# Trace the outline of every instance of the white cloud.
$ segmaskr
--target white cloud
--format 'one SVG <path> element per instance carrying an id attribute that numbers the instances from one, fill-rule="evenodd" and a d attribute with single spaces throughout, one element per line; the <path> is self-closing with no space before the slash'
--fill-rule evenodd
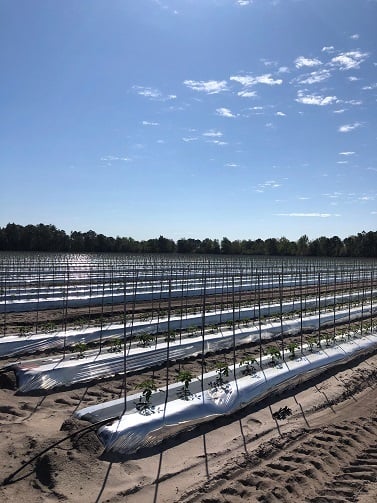
<path id="1" fill-rule="evenodd" d="M 343 152 L 339 152 L 339 155 L 348 156 L 353 155 L 356 153 L 352 151 L 345 151 Z"/>
<path id="2" fill-rule="evenodd" d="M 282 112 L 279 111 L 274 115 L 279 116 L 286 116 L 286 114 Z"/>
<path id="3" fill-rule="evenodd" d="M 223 146 L 228 144 L 227 142 L 218 140 L 207 140 L 207 143 L 212 143 L 216 145 Z"/>
<path id="4" fill-rule="evenodd" d="M 363 196 L 359 198 L 359 200 L 364 201 L 372 201 L 376 198 L 372 196 Z"/>
<path id="5" fill-rule="evenodd" d="M 188 87 L 193 90 L 200 92 L 204 92 L 208 94 L 216 94 L 227 90 L 227 82 L 223 80 L 221 81 L 212 80 L 208 81 L 202 81 L 186 80 L 182 83 Z"/>
<path id="6" fill-rule="evenodd" d="M 280 68 L 279 66 L 278 73 L 289 73 L 289 68 L 285 66 L 281 66 Z"/>
<path id="7" fill-rule="evenodd" d="M 108 156 L 104 156 L 99 160 L 108 162 L 117 161 L 122 161 L 127 162 L 131 160 L 130 158 L 117 156 L 110 155 Z"/>
<path id="8" fill-rule="evenodd" d="M 150 87 L 133 85 L 132 88 L 138 95 L 155 100 L 162 101 L 167 101 L 171 100 L 176 99 L 176 95 L 171 94 L 169 95 L 164 95 L 157 89 Z"/>
<path id="9" fill-rule="evenodd" d="M 138 95 L 143 96 L 148 98 L 152 98 L 156 99 L 162 97 L 161 92 L 156 89 L 148 87 L 138 86 L 133 86 L 133 88 L 137 93 Z"/>
<path id="10" fill-rule="evenodd" d="M 247 6 L 252 4 L 253 2 L 253 0 L 236 0 L 236 4 L 240 6 Z"/>
<path id="11" fill-rule="evenodd" d="M 355 106 L 361 105 L 363 102 L 360 100 L 347 100 L 342 102 L 346 103 L 344 104 L 349 104 Z"/>
<path id="12" fill-rule="evenodd" d="M 335 49 L 334 46 L 324 46 L 321 51 L 324 52 L 330 52 L 328 53 L 334 52 Z"/>
<path id="13" fill-rule="evenodd" d="M 348 164 L 348 161 L 344 160 L 340 161 L 337 161 L 337 164 Z"/>
<path id="14" fill-rule="evenodd" d="M 271 74 L 265 74 L 258 76 L 254 77 L 249 75 L 241 75 L 231 76 L 229 80 L 235 81 L 246 87 L 248 87 L 259 84 L 272 85 L 281 85 L 283 81 L 280 79 L 274 79 Z"/>
<path id="15" fill-rule="evenodd" d="M 263 183 L 258 185 L 255 190 L 258 192 L 262 193 L 267 189 L 273 189 L 278 188 L 282 185 L 277 182 L 278 181 L 272 180 L 267 180 L 267 181 Z"/>
<path id="16" fill-rule="evenodd" d="M 348 80 L 352 82 L 355 81 L 359 81 L 360 79 L 358 77 L 354 76 L 350 76 L 349 75 Z"/>
<path id="17" fill-rule="evenodd" d="M 222 137 L 223 135 L 223 133 L 219 131 L 211 130 L 208 131 L 204 133 L 203 132 L 203 136 L 210 137 Z"/>
<path id="18" fill-rule="evenodd" d="M 216 109 L 216 114 L 222 117 L 225 117 L 232 118 L 236 117 L 228 108 L 222 107 Z"/>
<path id="19" fill-rule="evenodd" d="M 334 110 L 333 113 L 335 113 L 340 114 L 345 112 L 345 109 L 337 109 L 339 110 Z"/>
<path id="20" fill-rule="evenodd" d="M 341 53 L 337 56 L 332 58 L 330 63 L 332 67 L 333 66 L 337 67 L 342 70 L 358 69 L 361 63 L 365 61 L 368 56 L 368 53 L 363 53 L 359 51 L 350 51 L 348 52 Z"/>
<path id="21" fill-rule="evenodd" d="M 377 83 L 372 84 L 367 86 L 362 87 L 362 90 L 372 90 L 377 88 Z"/>
<path id="22" fill-rule="evenodd" d="M 354 40 L 360 39 L 358 38 L 360 37 L 359 34 L 354 34 L 349 37 Z"/>
<path id="23" fill-rule="evenodd" d="M 344 133 L 346 133 L 351 131 L 357 128 L 361 127 L 362 124 L 358 122 L 356 122 L 352 124 L 347 124 L 339 127 L 338 131 Z"/>
<path id="24" fill-rule="evenodd" d="M 198 140 L 198 138 L 196 137 L 182 137 L 182 141 L 186 142 L 190 142 Z"/>
<path id="25" fill-rule="evenodd" d="M 330 71 L 326 70 L 327 69 L 323 69 L 321 70 L 315 71 L 298 78 L 298 82 L 302 84 L 312 84 L 320 82 L 325 80 L 329 78 L 331 75 Z"/>
<path id="26" fill-rule="evenodd" d="M 275 215 L 279 216 L 296 217 L 311 217 L 326 218 L 334 216 L 338 217 L 341 215 L 337 214 L 325 213 L 320 213 L 314 212 L 312 213 L 279 213 Z"/>
<path id="27" fill-rule="evenodd" d="M 322 62 L 316 58 L 306 58 L 302 56 L 300 56 L 294 61 L 296 68 L 306 67 L 310 67 L 317 66 L 322 64 Z"/>
<path id="28" fill-rule="evenodd" d="M 235 163 L 226 163 L 225 166 L 228 167 L 238 167 L 239 165 Z"/>
<path id="29" fill-rule="evenodd" d="M 156 122 L 152 122 L 143 120 L 142 123 L 142 125 L 149 126 L 157 126 L 160 124 Z"/>
<path id="30" fill-rule="evenodd" d="M 305 95 L 303 91 L 298 91 L 298 96 L 295 100 L 300 103 L 309 105 L 326 106 L 338 101 L 337 97 L 335 96 L 326 96 L 326 97 L 318 95 L 309 94 Z"/>
<path id="31" fill-rule="evenodd" d="M 243 90 L 245 91 L 239 91 L 237 94 L 238 96 L 246 98 L 256 97 L 257 95 L 256 91 L 249 91 Z"/>

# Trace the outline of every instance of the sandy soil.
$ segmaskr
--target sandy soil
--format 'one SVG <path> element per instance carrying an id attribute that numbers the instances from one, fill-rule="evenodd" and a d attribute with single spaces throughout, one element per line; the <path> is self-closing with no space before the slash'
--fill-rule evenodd
<path id="1" fill-rule="evenodd" d="M 230 418 L 217 420 L 165 442 L 162 447 L 121 460 L 107 458 L 100 443 L 92 432 L 72 437 L 47 452 L 11 479 L 11 483 L 0 486 L 0 501 L 23 503 L 66 501 L 73 502 L 146 503 L 201 502 L 205 503 L 238 502 L 350 502 L 369 503 L 377 501 L 377 355 L 325 375 L 276 398 L 271 398 Z M 42 396 L 17 396 L 8 374 L 0 376 L 0 472 L 3 480 L 44 448 L 65 437 L 72 431 L 87 424 L 69 420 L 77 408 L 120 396 L 123 388 L 123 380 L 117 379 Z M 273 420 L 272 413 L 287 405 L 292 411 L 292 415 L 283 420 Z M 126 386 L 134 386 L 142 376 L 135 376 Z"/>

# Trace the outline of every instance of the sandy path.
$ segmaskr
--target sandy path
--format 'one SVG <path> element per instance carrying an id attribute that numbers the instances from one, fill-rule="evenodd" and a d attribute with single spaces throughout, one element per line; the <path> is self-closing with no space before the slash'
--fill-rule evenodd
<path id="1" fill-rule="evenodd" d="M 0 501 L 11 502 L 120 502 L 134 503 L 213 502 L 316 502 L 355 501 L 369 503 L 377 500 L 377 356 L 373 356 L 355 366 L 315 381 L 305 388 L 301 387 L 263 404 L 260 408 L 245 411 L 228 420 L 220 419 L 168 442 L 147 457 L 137 457 L 119 462 L 103 459 L 101 446 L 91 432 L 75 442 L 69 440 L 50 451 L 37 462 L 20 473 L 14 483 L 0 488 Z M 62 424 L 77 408 L 119 395 L 122 387 L 121 379 L 52 394 L 45 397 L 18 396 L 4 384 L 0 392 L 0 471 L 3 478 L 44 447 L 66 435 L 68 431 L 59 431 Z M 293 414 L 285 420 L 275 421 L 270 413 L 288 405 Z"/>

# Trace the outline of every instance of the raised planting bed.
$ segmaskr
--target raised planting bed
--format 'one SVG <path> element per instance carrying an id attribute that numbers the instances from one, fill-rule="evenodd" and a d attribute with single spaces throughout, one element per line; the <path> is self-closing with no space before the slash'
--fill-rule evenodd
<path id="1" fill-rule="evenodd" d="M 260 340 L 270 340 L 285 336 L 298 334 L 303 330 L 315 331 L 320 327 L 330 326 L 334 323 L 360 319 L 360 315 L 367 316 L 371 312 L 360 307 L 335 312 L 321 313 L 321 316 L 315 315 L 299 318 L 267 323 L 259 327 L 242 328 L 233 330 L 229 329 L 216 334 L 209 334 L 188 338 L 182 338 L 181 342 L 159 342 L 150 348 L 134 347 L 126 349 L 126 355 L 121 352 L 111 353 L 105 350 L 100 353 L 94 351 L 64 358 L 52 358 L 41 363 L 30 361 L 24 363 L 18 362 L 10 366 L 16 373 L 19 393 L 27 393 L 52 389 L 112 376 L 126 372 L 132 372 L 155 367 L 170 361 L 178 361 L 201 354 L 216 352 Z"/>
<path id="2" fill-rule="evenodd" d="M 219 382 L 219 372 L 207 372 L 189 385 L 190 394 L 182 395 L 182 384 L 171 385 L 164 390 L 152 394 L 145 407 L 140 407 L 140 403 L 145 403 L 144 396 L 132 395 L 125 399 L 115 400 L 83 409 L 74 414 L 79 418 L 94 422 L 104 419 L 119 416 L 111 425 L 98 429 L 98 435 L 104 446 L 106 452 L 122 456 L 127 456 L 139 450 L 160 444 L 168 437 L 186 429 L 214 419 L 219 416 L 232 414 L 248 405 L 255 404 L 267 396 L 280 393 L 288 388 L 313 377 L 332 367 L 346 363 L 357 357 L 377 351 L 377 333 L 371 333 L 360 338 L 345 342 L 338 341 L 335 346 L 311 352 L 305 347 L 305 354 L 291 360 L 285 360 L 282 364 L 272 367 L 268 365 L 269 357 L 263 359 L 262 368 L 258 367 L 253 375 L 244 375 L 246 366 L 229 366 L 227 378 L 223 376 Z"/>

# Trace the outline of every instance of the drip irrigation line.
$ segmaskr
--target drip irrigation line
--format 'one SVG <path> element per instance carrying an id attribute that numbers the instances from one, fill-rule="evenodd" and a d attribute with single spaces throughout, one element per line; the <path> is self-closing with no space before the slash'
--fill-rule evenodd
<path id="1" fill-rule="evenodd" d="M 121 417 L 117 415 L 97 422 L 84 427 L 55 442 L 47 447 L 31 458 L 15 471 L 5 478 L 1 483 L 2 487 L 18 481 L 13 481 L 14 477 L 37 459 L 50 450 L 60 444 L 69 439 L 73 437 L 81 434 L 94 428 L 94 429 L 101 426 L 111 422 L 115 420 L 119 420 Z"/>

